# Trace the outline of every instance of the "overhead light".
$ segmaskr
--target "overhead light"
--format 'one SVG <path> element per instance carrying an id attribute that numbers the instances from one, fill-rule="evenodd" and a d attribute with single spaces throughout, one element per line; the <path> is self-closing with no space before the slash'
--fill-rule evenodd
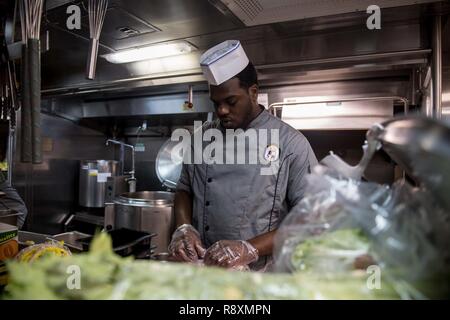
<path id="1" fill-rule="evenodd" d="M 195 50 L 195 47 L 189 43 L 184 41 L 179 42 L 172 42 L 141 47 L 123 50 L 101 56 L 105 58 L 108 62 L 117 64 L 122 63 L 127 63 L 131 62 L 161 58 L 189 53 Z"/>
<path id="2" fill-rule="evenodd" d="M 180 55 L 148 60 L 135 62 L 126 66 L 129 71 L 135 76 L 142 75 L 152 75 L 183 72 L 189 70 L 196 72 L 200 72 L 199 55 L 194 53 L 189 54 Z"/>

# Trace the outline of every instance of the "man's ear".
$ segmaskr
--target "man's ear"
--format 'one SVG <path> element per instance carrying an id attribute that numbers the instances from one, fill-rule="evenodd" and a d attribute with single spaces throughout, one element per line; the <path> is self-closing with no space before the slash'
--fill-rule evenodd
<path id="1" fill-rule="evenodd" d="M 249 87 L 249 94 L 252 102 L 255 102 L 253 103 L 258 104 L 258 92 L 259 90 L 258 85 L 254 84 L 253 85 Z"/>

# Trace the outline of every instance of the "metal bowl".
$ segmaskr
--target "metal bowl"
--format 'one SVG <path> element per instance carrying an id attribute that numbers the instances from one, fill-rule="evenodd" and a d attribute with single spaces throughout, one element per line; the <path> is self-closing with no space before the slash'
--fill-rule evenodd
<path id="1" fill-rule="evenodd" d="M 431 190 L 436 198 L 450 211 L 450 198 L 448 195 L 450 192 L 450 128 L 446 123 L 423 117 L 414 116 L 412 117 L 401 117 L 382 123 L 382 130 L 378 133 L 376 138 L 381 141 L 384 150 L 413 177 L 417 179 Z"/>

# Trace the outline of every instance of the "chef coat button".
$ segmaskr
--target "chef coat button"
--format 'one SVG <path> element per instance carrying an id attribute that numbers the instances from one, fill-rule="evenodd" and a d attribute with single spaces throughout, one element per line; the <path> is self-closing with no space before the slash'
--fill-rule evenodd
<path id="1" fill-rule="evenodd" d="M 209 183 L 213 182 L 212 181 L 212 178 L 208 178 L 207 181 Z"/>
<path id="2" fill-rule="evenodd" d="M 205 203 L 206 206 L 209 206 L 210 204 L 209 200 L 208 202 L 207 200 Z"/>
<path id="3" fill-rule="evenodd" d="M 205 227 L 205 231 L 209 231 L 210 227 L 208 225 L 206 226 Z"/>

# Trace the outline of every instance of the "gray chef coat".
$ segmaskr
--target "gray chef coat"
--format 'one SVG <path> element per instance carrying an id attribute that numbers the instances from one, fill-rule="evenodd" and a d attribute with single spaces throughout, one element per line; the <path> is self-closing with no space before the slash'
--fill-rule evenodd
<path id="1" fill-rule="evenodd" d="M 264 109 L 247 127 L 269 131 L 268 135 L 270 139 L 270 129 L 279 129 L 279 155 L 274 174 L 268 175 L 261 175 L 261 167 L 268 167 L 268 164 L 207 164 L 203 162 L 199 164 L 183 164 L 181 175 L 176 189 L 188 192 L 193 197 L 193 212 L 192 223 L 199 232 L 206 249 L 218 240 L 247 240 L 277 228 L 285 216 L 296 207 L 304 195 L 305 189 L 305 174 L 310 173 L 312 166 L 317 165 L 317 160 L 306 138 L 299 132 Z M 205 123 L 202 129 L 215 128 L 222 129 L 219 121 Z M 257 264 L 261 266 L 267 261 L 267 257 L 261 257 Z"/>

